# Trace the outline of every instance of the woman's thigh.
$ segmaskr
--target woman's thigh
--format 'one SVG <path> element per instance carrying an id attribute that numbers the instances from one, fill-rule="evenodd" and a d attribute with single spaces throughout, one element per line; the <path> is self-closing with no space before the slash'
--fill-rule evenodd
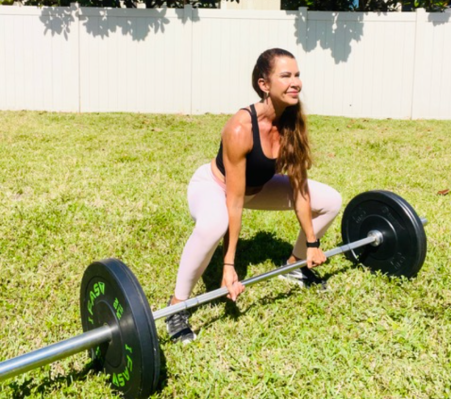
<path id="1" fill-rule="evenodd" d="M 206 234 L 219 235 L 223 235 L 227 229 L 228 225 L 228 213 L 226 205 L 226 199 L 224 189 L 216 183 L 212 177 L 209 164 L 198 169 L 190 182 L 188 189 L 188 201 L 190 213 L 196 224 L 196 228 Z"/>

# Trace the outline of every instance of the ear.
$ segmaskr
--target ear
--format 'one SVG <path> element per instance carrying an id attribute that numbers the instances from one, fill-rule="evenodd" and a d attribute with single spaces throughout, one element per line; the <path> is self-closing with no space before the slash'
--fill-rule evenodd
<path id="1" fill-rule="evenodd" d="M 269 91 L 269 82 L 266 80 L 262 78 L 259 78 L 257 82 L 259 86 L 259 87 L 264 93 Z"/>

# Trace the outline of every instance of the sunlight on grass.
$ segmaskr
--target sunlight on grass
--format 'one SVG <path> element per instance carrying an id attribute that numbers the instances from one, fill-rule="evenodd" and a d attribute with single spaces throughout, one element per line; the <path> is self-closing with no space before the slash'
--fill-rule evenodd
<path id="1" fill-rule="evenodd" d="M 345 204 L 362 191 L 381 188 L 395 192 L 408 200 L 421 216 L 427 217 L 428 255 L 417 280 L 391 279 L 353 266 L 342 256 L 335 257 L 319 271 L 329 277 L 330 292 L 303 291 L 277 278 L 248 288 L 236 306 L 222 299 L 193 310 L 192 324 L 199 333 L 199 340 L 186 347 L 169 343 L 163 322 L 156 322 L 165 359 L 160 389 L 154 398 L 440 398 L 451 397 L 451 344 L 451 292 L 450 288 L 451 195 L 441 196 L 436 193 L 451 186 L 451 122 L 353 119 L 311 116 L 309 121 L 315 161 L 310 177 L 333 186 L 342 194 Z M 85 268 L 94 260 L 115 256 L 129 265 L 140 281 L 154 311 L 164 306 L 174 287 L 180 254 L 193 226 L 186 203 L 186 186 L 195 169 L 215 156 L 226 115 L 60 114 L 41 112 L 0 112 L 0 307 L 0 361 L 81 333 L 79 310 L 79 285 Z M 116 398 L 105 377 L 90 370 L 86 352 L 1 383 L 0 398 Z M 289 254 L 298 229 L 294 213 L 245 211 L 236 265 L 241 278 L 250 277 L 281 265 Z M 217 288 L 221 271 L 221 247 L 194 294 Z M 329 250 L 340 243 L 340 219 L 336 221 L 322 241 L 322 247 Z"/>

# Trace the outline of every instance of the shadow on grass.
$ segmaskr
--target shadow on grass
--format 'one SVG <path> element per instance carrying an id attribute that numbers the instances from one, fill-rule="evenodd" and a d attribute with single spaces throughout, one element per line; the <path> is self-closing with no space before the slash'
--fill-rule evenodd
<path id="1" fill-rule="evenodd" d="M 302 288 L 295 284 L 294 283 L 286 292 L 280 292 L 276 295 L 268 295 L 251 304 L 244 310 L 239 308 L 236 303 L 229 300 L 224 297 L 216 299 L 211 303 L 225 303 L 224 312 L 216 317 L 214 317 L 205 322 L 199 329 L 208 329 L 209 326 L 222 319 L 229 318 L 236 321 L 241 316 L 252 310 L 253 308 L 266 305 L 272 303 L 289 298 L 293 295 L 297 295 L 303 292 L 306 296 L 310 292 L 315 291 L 315 286 L 308 288 Z M 327 281 L 331 277 L 345 272 L 354 266 L 347 266 L 330 273 L 327 273 L 321 276 L 323 280 Z M 364 268 L 364 266 L 356 265 L 354 267 L 360 268 Z"/>
<path id="2" fill-rule="evenodd" d="M 55 387 L 70 387 L 74 382 L 81 381 L 85 381 L 89 373 L 100 374 L 100 372 L 95 369 L 92 362 L 90 362 L 80 371 L 74 371 L 64 375 L 59 374 L 59 375 L 52 377 L 47 377 L 42 380 L 40 380 L 36 383 L 34 378 L 30 378 L 21 383 L 13 382 L 9 385 L 12 390 L 12 399 L 22 399 L 31 396 L 35 396 L 37 392 L 42 397 L 46 397 L 54 391 Z"/>
<path id="3" fill-rule="evenodd" d="M 236 320 L 241 316 L 249 312 L 252 308 L 288 298 L 300 290 L 300 288 L 296 285 L 291 288 L 287 291 L 276 295 L 267 296 L 250 305 L 246 309 L 242 310 L 233 302 L 224 298 L 216 300 L 218 302 L 220 301 L 225 302 L 225 308 L 223 314 L 208 320 L 203 325 L 198 328 L 203 329 L 208 329 L 209 326 L 222 319 L 227 318 L 234 320 Z"/>
<path id="4" fill-rule="evenodd" d="M 273 233 L 265 232 L 258 232 L 252 239 L 240 239 L 238 243 L 237 252 L 237 258 L 235 266 L 240 281 L 244 279 L 248 272 L 248 266 L 252 264 L 256 265 L 270 260 L 276 266 L 284 266 L 292 251 L 293 245 L 276 237 Z M 223 247 L 221 244 L 217 249 L 210 263 L 202 277 L 207 293 L 220 287 L 222 277 L 223 259 Z M 344 272 L 350 268 L 346 267 L 334 272 L 322 275 L 320 266 L 317 270 L 323 279 L 327 280 L 334 275 Z M 356 264 L 350 267 L 365 268 L 363 265 Z M 332 260 L 329 258 L 324 265 L 326 265 Z"/>
<path id="5" fill-rule="evenodd" d="M 103 373 L 96 364 L 95 362 L 91 361 L 80 371 L 73 371 L 65 375 L 60 374 L 54 377 L 47 377 L 35 383 L 33 378 L 28 379 L 20 384 L 14 382 L 10 384 L 13 399 L 23 399 L 38 394 L 43 398 L 47 397 L 58 388 L 70 387 L 75 382 L 86 381 L 88 374 L 99 375 Z M 167 380 L 167 362 L 163 352 L 160 347 L 160 369 L 159 378 L 156 387 L 156 391 L 160 391 L 166 386 Z M 115 390 L 112 386 L 112 392 L 117 393 L 117 398 L 122 397 L 120 392 Z M 110 382 L 106 381 L 107 385 Z"/>
<path id="6" fill-rule="evenodd" d="M 167 361 L 163 351 L 161 347 L 161 339 L 159 340 L 160 366 L 159 379 L 156 386 L 156 392 L 160 392 L 161 391 L 167 386 L 168 376 Z"/>
<path id="7" fill-rule="evenodd" d="M 239 239 L 237 251 L 237 260 L 235 266 L 240 281 L 244 279 L 248 272 L 248 266 L 251 264 L 257 264 L 270 261 L 277 266 L 285 265 L 288 258 L 293 248 L 292 244 L 277 238 L 273 233 L 265 232 L 258 232 L 255 236 L 250 239 Z M 226 317 L 236 319 L 241 315 L 249 311 L 252 307 L 266 304 L 277 300 L 286 298 L 299 291 L 299 286 L 295 285 L 288 291 L 284 293 L 280 293 L 276 296 L 268 296 L 260 300 L 243 311 L 233 302 L 223 297 L 213 300 L 211 304 L 225 303 L 224 314 L 214 319 L 208 321 L 202 328 L 206 328 L 219 319 Z M 202 277 L 207 293 L 220 287 L 220 283 L 222 278 L 223 256 L 223 247 L 221 244 L 217 249 L 208 267 Z M 333 276 L 344 273 L 353 268 L 366 269 L 360 264 L 352 264 L 335 271 L 323 274 L 317 269 L 323 280 L 327 281 Z M 325 265 L 332 261 L 329 257 Z M 195 312 L 196 308 L 191 310 Z"/>
<path id="8" fill-rule="evenodd" d="M 249 264 L 258 264 L 269 260 L 276 265 L 283 265 L 288 258 L 293 248 L 292 244 L 284 241 L 276 237 L 273 233 L 265 232 L 258 232 L 255 236 L 249 239 L 240 239 L 237 248 L 237 255 L 235 265 L 239 280 L 242 281 L 247 275 Z M 222 278 L 223 260 L 223 246 L 221 243 L 216 250 L 210 263 L 202 277 L 203 282 L 206 288 L 206 292 L 210 292 L 216 289 L 220 288 Z M 217 318 L 208 321 L 203 327 L 204 328 L 223 317 L 229 317 L 236 320 L 243 312 L 238 308 L 236 304 L 225 297 L 222 297 L 215 300 L 211 301 L 212 304 L 225 303 L 225 310 L 223 315 Z M 289 296 L 290 292 L 282 295 Z M 192 309 L 193 314 L 197 309 Z"/>
<path id="9" fill-rule="evenodd" d="M 273 233 L 265 232 L 258 232 L 252 239 L 240 239 L 238 243 L 236 261 L 235 266 L 239 279 L 243 280 L 247 274 L 248 264 L 259 264 L 269 260 L 276 265 L 283 265 L 290 255 L 293 247 L 293 245 L 276 237 Z M 208 292 L 220 287 L 222 277 L 223 259 L 223 247 L 221 244 L 217 249 L 210 263 L 202 277 L 203 281 Z"/>

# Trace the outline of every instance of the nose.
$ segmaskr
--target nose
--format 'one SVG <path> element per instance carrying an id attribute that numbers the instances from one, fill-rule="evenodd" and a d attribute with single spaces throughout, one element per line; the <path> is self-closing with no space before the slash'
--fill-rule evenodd
<path id="1" fill-rule="evenodd" d="M 291 83 L 291 86 L 294 88 L 298 89 L 300 92 L 302 88 L 302 82 L 300 78 L 295 76 Z"/>

